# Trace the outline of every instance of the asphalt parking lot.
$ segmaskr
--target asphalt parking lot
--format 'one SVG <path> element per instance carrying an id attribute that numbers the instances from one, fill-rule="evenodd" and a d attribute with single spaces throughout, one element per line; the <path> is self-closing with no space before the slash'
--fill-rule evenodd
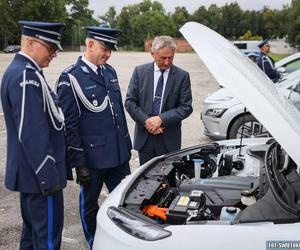
<path id="1" fill-rule="evenodd" d="M 188 71 L 190 74 L 192 84 L 193 104 L 194 111 L 190 117 L 184 120 L 182 130 L 182 147 L 187 147 L 208 142 L 209 140 L 206 136 L 202 134 L 202 123 L 200 119 L 200 115 L 202 108 L 202 103 L 207 94 L 213 92 L 218 89 L 218 85 L 210 73 L 196 54 L 192 53 L 185 53 L 183 54 L 176 54 L 174 64 Z M 0 250 L 14 250 L 19 248 L 19 241 L 21 229 L 21 221 L 19 205 L 19 194 L 7 190 L 4 185 L 6 150 L 6 132 L 1 107 L 0 108 L 0 207 Z M 80 222 L 78 210 L 78 201 L 79 187 L 73 182 L 69 182 L 67 187 L 64 192 L 65 204 L 65 219 L 62 243 L 62 250 L 76 250 L 87 249 Z M 137 52 L 114 52 L 109 62 L 117 71 L 121 87 L 123 98 L 125 97 L 129 80 L 135 66 L 144 63 L 151 62 L 152 58 L 149 53 Z M 65 52 L 59 54 L 57 58 L 52 62 L 49 68 L 43 70 L 49 84 L 53 86 L 61 71 L 70 65 L 75 63 L 80 53 L 74 52 Z M 13 58 L 14 54 L 0 54 L 0 81 L 6 68 Z M 138 166 L 137 153 L 132 151 L 131 166 L 133 172 Z M 130 134 L 133 135 L 134 123 L 128 115 L 127 118 Z M 105 189 L 101 194 L 100 203 L 107 195 Z"/>

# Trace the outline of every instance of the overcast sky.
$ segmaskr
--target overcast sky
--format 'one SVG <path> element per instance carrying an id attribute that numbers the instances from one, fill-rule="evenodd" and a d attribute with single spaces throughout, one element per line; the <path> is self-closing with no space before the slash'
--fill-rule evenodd
<path id="1" fill-rule="evenodd" d="M 203 5 L 207 7 L 213 4 L 217 4 L 218 6 L 222 6 L 226 3 L 234 2 L 238 2 L 238 3 L 242 9 L 259 10 L 266 6 L 267 6 L 273 9 L 281 9 L 283 5 L 291 3 L 291 0 L 156 0 L 162 3 L 164 7 L 167 12 L 174 12 L 176 6 L 185 6 L 190 13 L 192 13 L 201 6 Z M 100 15 L 104 15 L 108 10 L 109 6 L 115 6 L 116 11 L 119 13 L 121 9 L 129 4 L 135 4 L 144 1 L 138 0 L 95 0 L 89 0 L 89 5 L 90 9 L 94 10 L 94 16 L 96 17 Z"/>

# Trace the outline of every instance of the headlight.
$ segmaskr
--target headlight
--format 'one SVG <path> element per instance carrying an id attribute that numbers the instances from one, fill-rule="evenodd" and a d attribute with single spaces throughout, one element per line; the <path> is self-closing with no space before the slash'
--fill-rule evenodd
<path id="1" fill-rule="evenodd" d="M 160 227 L 145 221 L 143 221 L 133 215 L 129 213 L 124 210 L 121 210 L 114 207 L 109 207 L 107 211 L 108 216 L 116 225 L 129 234 L 140 239 L 149 241 L 153 241 L 162 239 L 171 236 L 171 232 L 163 229 Z"/>
<path id="2" fill-rule="evenodd" d="M 227 109 L 210 109 L 206 111 L 205 115 L 212 117 L 219 118 L 220 118 Z"/>

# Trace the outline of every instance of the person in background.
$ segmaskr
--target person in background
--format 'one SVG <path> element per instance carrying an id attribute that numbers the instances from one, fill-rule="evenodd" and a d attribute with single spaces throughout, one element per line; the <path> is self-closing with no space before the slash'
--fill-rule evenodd
<path id="1" fill-rule="evenodd" d="M 67 182 L 65 154 L 64 121 L 64 117 L 56 96 L 45 80 L 42 69 L 49 66 L 50 62 L 57 56 L 57 50 L 62 50 L 60 43 L 62 30 L 65 25 L 61 23 L 54 23 L 19 21 L 22 26 L 21 51 L 17 53 L 5 72 L 3 76 L 1 88 L 1 99 L 7 131 L 7 154 L 5 184 L 9 190 L 20 192 L 20 204 L 23 223 L 20 244 L 20 249 L 25 250 L 60 249 L 64 217 L 63 190 Z"/>
<path id="2" fill-rule="evenodd" d="M 270 46 L 267 39 L 265 39 L 258 44 L 258 48 L 259 47 L 261 52 L 257 59 L 257 64 L 260 69 L 274 82 L 278 81 L 280 77 L 280 73 L 275 69 L 274 65 L 274 61 L 268 54 L 270 51 Z"/>
<path id="3" fill-rule="evenodd" d="M 106 63 L 110 57 L 112 50 L 117 50 L 117 39 L 121 32 L 119 30 L 100 27 L 86 27 L 88 35 L 86 39 L 86 50 L 83 56 L 80 56 L 75 64 L 67 68 L 61 75 L 57 83 L 57 93 L 65 115 L 66 133 L 69 166 L 76 169 L 77 181 L 80 185 L 80 214 L 83 228 L 86 239 L 90 248 L 92 248 L 96 226 L 96 216 L 99 208 L 98 200 L 104 182 L 110 192 L 117 186 L 126 175 L 130 174 L 129 159 L 130 161 L 132 147 L 124 111 L 118 78 L 116 72 L 113 67 Z"/>
<path id="4" fill-rule="evenodd" d="M 134 71 L 129 84 L 125 104 L 125 108 L 135 122 L 134 143 L 134 149 L 138 150 L 140 164 L 143 164 L 152 158 L 181 148 L 181 121 L 189 116 L 192 112 L 192 98 L 190 78 L 188 72 L 174 65 L 173 61 L 176 48 L 176 44 L 172 38 L 168 36 L 159 36 L 154 39 L 151 50 L 151 54 L 154 59 L 154 62 L 137 66 Z"/>

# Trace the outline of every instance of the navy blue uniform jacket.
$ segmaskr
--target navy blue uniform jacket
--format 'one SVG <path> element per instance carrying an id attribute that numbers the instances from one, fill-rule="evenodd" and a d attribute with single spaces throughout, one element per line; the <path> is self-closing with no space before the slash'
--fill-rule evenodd
<path id="1" fill-rule="evenodd" d="M 272 58 L 265 54 L 261 52 L 258 58 L 257 59 L 257 64 L 260 69 L 273 81 L 276 82 L 280 77 L 280 73 L 275 69 L 274 65 L 274 61 Z"/>
<path id="2" fill-rule="evenodd" d="M 14 59 L 6 71 L 3 76 L 1 88 L 1 98 L 7 130 L 7 158 L 5 184 L 8 189 L 25 193 L 40 193 L 48 189 L 56 187 L 64 188 L 66 183 L 65 146 L 64 131 L 55 129 L 53 123 L 54 121 L 56 126 L 62 128 L 63 124 L 54 118 L 53 115 L 51 119 L 43 94 L 41 82 L 36 70 L 38 70 L 33 62 L 21 54 L 16 54 Z M 57 99 L 53 91 L 47 86 L 51 97 L 57 105 Z"/>
<path id="3" fill-rule="evenodd" d="M 115 70 L 107 64 L 104 66 L 103 75 L 105 76 L 98 75 L 86 64 L 79 58 L 77 63 L 71 66 L 62 73 L 57 84 L 57 93 L 65 115 L 66 133 L 68 153 L 68 166 L 73 167 L 89 166 L 89 168 L 100 169 L 110 168 L 119 166 L 130 160 L 132 146 L 127 126 L 118 79 Z M 86 107 L 71 84 L 69 74 L 75 77 L 79 84 L 81 91 L 91 105 L 97 108 L 102 104 L 106 96 L 110 97 L 110 102 L 102 112 L 95 112 Z"/>

